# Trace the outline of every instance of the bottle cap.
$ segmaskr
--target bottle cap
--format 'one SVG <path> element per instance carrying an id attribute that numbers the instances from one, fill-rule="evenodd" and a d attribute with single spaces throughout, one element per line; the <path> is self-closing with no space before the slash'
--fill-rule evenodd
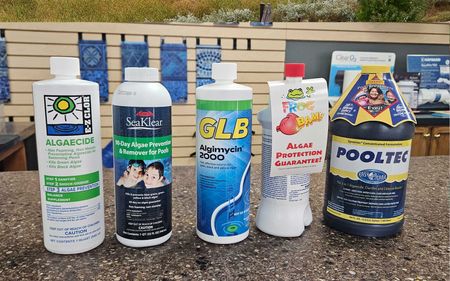
<path id="1" fill-rule="evenodd" d="M 67 76 L 75 76 L 80 75 L 80 65 L 79 60 L 78 58 L 68 57 L 50 57 L 50 72 L 51 74 L 56 76 L 60 75 Z"/>
<path id="2" fill-rule="evenodd" d="M 212 79 L 216 80 L 220 80 L 233 81 L 238 78 L 237 77 L 237 64 L 235 63 L 213 63 L 212 66 Z"/>
<path id="3" fill-rule="evenodd" d="M 302 79 L 305 75 L 305 64 L 303 63 L 286 63 L 285 66 L 285 77 L 302 77 Z"/>
<path id="4" fill-rule="evenodd" d="M 146 82 L 158 82 L 159 80 L 159 73 L 157 68 L 143 67 L 128 67 L 126 68 L 125 69 L 125 81 Z"/>

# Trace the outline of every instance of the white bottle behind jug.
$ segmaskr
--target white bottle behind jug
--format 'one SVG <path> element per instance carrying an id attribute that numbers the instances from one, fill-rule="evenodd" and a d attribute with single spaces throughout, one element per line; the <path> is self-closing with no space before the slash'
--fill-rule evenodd
<path id="1" fill-rule="evenodd" d="M 325 155 L 328 123 L 327 114 L 328 110 L 327 101 L 328 95 L 326 81 L 320 78 L 303 80 L 305 69 L 305 64 L 285 64 L 285 72 L 286 80 L 278 81 L 269 81 L 270 95 L 270 106 L 264 109 L 258 113 L 258 119 L 263 128 L 262 145 L 262 190 L 261 199 L 256 218 L 256 226 L 262 231 L 275 236 L 286 237 L 293 237 L 300 236 L 308 225 L 312 224 L 312 214 L 309 201 L 310 173 L 321 171 L 324 159 L 321 155 Z"/>
<path id="2" fill-rule="evenodd" d="M 79 62 L 78 58 L 50 57 L 50 73 L 56 77 L 52 79 L 33 83 L 33 93 L 40 185 L 44 240 L 44 244 L 48 251 L 60 254 L 72 254 L 84 252 L 94 248 L 102 243 L 105 235 L 104 226 L 104 212 L 101 149 L 99 90 L 98 83 L 77 79 L 76 76 L 80 74 Z"/>
<path id="3" fill-rule="evenodd" d="M 171 125 L 171 98 L 169 93 L 163 85 L 159 83 L 159 74 L 157 68 L 141 68 L 131 67 L 125 69 L 125 82 L 119 85 L 113 95 L 113 133 L 116 209 L 116 236 L 119 242 L 130 247 L 145 247 L 157 245 L 165 242 L 171 237 L 172 229 L 171 213 L 172 201 L 172 148 Z"/>
<path id="4" fill-rule="evenodd" d="M 312 222 L 312 214 L 309 201 L 310 174 L 300 175 L 276 176 L 271 178 L 270 174 L 272 143 L 272 135 L 271 131 L 272 125 L 270 108 L 266 108 L 258 113 L 258 120 L 263 127 L 262 156 L 262 181 L 261 200 L 257 211 L 256 222 L 256 226 L 262 231 L 271 235 L 283 237 L 295 237 L 299 236 L 304 232 L 305 226 L 309 226 Z"/>

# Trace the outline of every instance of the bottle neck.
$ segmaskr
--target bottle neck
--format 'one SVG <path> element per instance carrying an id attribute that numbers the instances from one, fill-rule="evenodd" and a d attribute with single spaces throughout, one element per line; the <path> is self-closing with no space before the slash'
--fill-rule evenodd
<path id="1" fill-rule="evenodd" d="M 299 82 L 301 82 L 303 79 L 303 77 L 286 77 L 286 81 Z"/>
<path id="2" fill-rule="evenodd" d="M 71 80 L 76 79 L 78 78 L 74 75 L 55 75 L 53 79 L 58 80 Z"/>

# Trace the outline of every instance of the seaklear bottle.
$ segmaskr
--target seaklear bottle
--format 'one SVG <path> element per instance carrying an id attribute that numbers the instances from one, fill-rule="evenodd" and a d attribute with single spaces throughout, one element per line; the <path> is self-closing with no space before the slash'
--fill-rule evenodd
<path id="1" fill-rule="evenodd" d="M 331 151 L 328 160 L 327 177 L 325 193 L 324 216 L 325 225 L 350 234 L 375 237 L 390 236 L 400 231 L 404 222 L 404 210 L 411 142 L 414 132 L 416 120 L 410 109 L 403 99 L 390 71 L 388 66 L 363 66 L 361 74 L 356 77 L 346 91 L 330 111 L 331 123 L 330 129 L 331 139 Z"/>
<path id="2" fill-rule="evenodd" d="M 196 164 L 197 192 L 197 233 L 200 238 L 210 243 L 223 244 L 235 243 L 243 240 L 249 235 L 250 181 L 252 121 L 252 88 L 233 83 L 237 76 L 237 65 L 233 63 L 213 63 L 212 68 L 212 77 L 216 83 L 203 86 L 196 89 L 197 124 Z"/>
<path id="3" fill-rule="evenodd" d="M 165 242 L 171 237 L 172 229 L 172 147 L 171 124 L 171 96 L 165 87 L 159 83 L 159 74 L 157 68 L 139 68 L 131 67 L 125 69 L 125 82 L 119 85 L 114 93 L 112 101 L 113 107 L 113 134 L 116 213 L 116 236 L 119 242 L 129 247 L 145 247 L 157 245 Z"/>
<path id="4" fill-rule="evenodd" d="M 52 79 L 33 83 L 33 94 L 40 184 L 44 242 L 46 249 L 56 254 L 73 254 L 85 252 L 96 247 L 102 243 L 105 237 L 101 149 L 99 90 L 99 84 L 75 78 L 80 74 L 79 58 L 57 57 L 50 57 L 50 73 L 56 77 Z"/>

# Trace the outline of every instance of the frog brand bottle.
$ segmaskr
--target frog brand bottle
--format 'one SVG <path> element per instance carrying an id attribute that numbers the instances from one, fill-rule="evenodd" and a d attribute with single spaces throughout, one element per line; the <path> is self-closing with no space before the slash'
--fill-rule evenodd
<path id="1" fill-rule="evenodd" d="M 256 222 L 256 226 L 262 231 L 268 234 L 281 237 L 296 237 L 301 235 L 305 231 L 305 226 L 309 226 L 312 222 L 312 214 L 309 202 L 310 174 L 297 175 L 279 176 L 271 177 L 270 175 L 272 144 L 272 131 L 271 113 L 268 107 L 258 113 L 258 119 L 263 128 L 262 153 L 262 168 L 261 172 L 262 182 L 261 201 L 257 211 Z"/>
<path id="2" fill-rule="evenodd" d="M 252 105 L 252 88 L 233 83 L 237 76 L 237 65 L 233 63 L 213 63 L 212 68 L 212 77 L 217 82 L 213 84 L 202 86 L 196 89 L 197 124 L 196 128 L 197 132 L 196 159 L 197 167 L 196 171 L 197 183 L 197 233 L 200 238 L 208 242 L 220 244 L 227 244 L 234 243 L 244 240 L 249 233 L 250 181 Z"/>
<path id="3" fill-rule="evenodd" d="M 157 68 L 125 68 L 125 82 L 119 85 L 113 95 L 113 132 L 116 214 L 116 236 L 119 242 L 130 247 L 144 247 L 157 245 L 165 242 L 171 237 L 172 229 L 171 209 L 172 205 L 172 148 L 171 125 L 171 96 L 165 87 L 159 83 L 159 74 Z"/>
<path id="4" fill-rule="evenodd" d="M 94 248 L 102 243 L 105 235 L 104 224 L 103 184 L 102 179 L 99 86 L 95 83 L 75 78 L 80 74 L 79 62 L 78 58 L 50 57 L 50 73 L 56 77 L 52 79 L 33 83 L 33 95 L 40 184 L 41 188 L 41 200 L 44 240 L 44 245 L 49 251 L 60 254 L 72 254 L 84 252 Z"/>
<path id="5" fill-rule="evenodd" d="M 326 224 L 341 231 L 356 235 L 378 237 L 393 235 L 400 231 L 404 222 L 404 210 L 411 142 L 414 132 L 416 120 L 412 112 L 405 102 L 387 66 L 363 66 L 362 71 L 347 89 L 330 112 L 331 120 L 331 146 L 328 164 L 324 211 L 324 219 Z"/>
<path id="6" fill-rule="evenodd" d="M 326 81 L 322 79 L 303 79 L 306 65 L 297 63 L 290 63 L 285 65 L 286 80 L 280 81 L 269 81 L 270 95 L 270 106 L 258 113 L 258 119 L 263 128 L 262 145 L 262 184 L 261 201 L 256 218 L 256 226 L 265 233 L 282 237 L 296 237 L 301 235 L 307 226 L 312 223 L 312 214 L 309 202 L 310 172 L 322 172 L 327 141 L 328 119 L 328 94 Z"/>

